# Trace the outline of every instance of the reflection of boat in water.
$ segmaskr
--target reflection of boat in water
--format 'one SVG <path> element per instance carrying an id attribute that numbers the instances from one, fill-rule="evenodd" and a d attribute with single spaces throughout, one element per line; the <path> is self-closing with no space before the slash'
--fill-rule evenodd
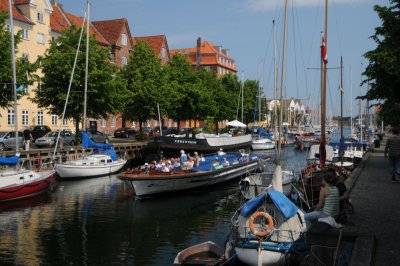
<path id="1" fill-rule="evenodd" d="M 114 174 L 110 176 L 105 176 L 97 178 L 86 179 L 78 180 L 64 181 L 60 182 L 59 186 L 58 193 L 65 194 L 92 194 L 96 193 L 101 189 L 108 187 L 110 187 L 116 183 L 116 182 L 120 182 Z"/>
<path id="2" fill-rule="evenodd" d="M 254 172 L 259 169 L 259 159 L 266 156 L 262 156 L 233 154 L 229 154 L 222 155 L 217 155 L 205 156 L 205 161 L 200 163 L 200 165 L 189 170 L 175 170 L 171 172 L 161 172 L 154 170 L 147 172 L 137 169 L 128 171 L 121 173 L 118 177 L 122 180 L 131 184 L 135 191 L 136 196 L 141 197 L 174 192 L 215 185 L 221 183 L 229 181 L 246 174 Z M 229 166 L 222 166 L 222 160 L 226 158 L 229 162 Z M 218 161 L 218 167 L 213 167 L 213 161 Z"/>
<path id="3" fill-rule="evenodd" d="M 220 265 L 224 262 L 223 250 L 217 245 L 213 241 L 208 241 L 203 243 L 192 246 L 185 249 L 178 253 L 174 260 L 174 266 L 185 265 L 202 265 L 213 266 Z"/>

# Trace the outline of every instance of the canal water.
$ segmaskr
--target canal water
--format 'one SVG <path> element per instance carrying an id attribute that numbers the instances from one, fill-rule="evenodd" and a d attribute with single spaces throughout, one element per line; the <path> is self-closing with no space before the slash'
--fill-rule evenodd
<path id="1" fill-rule="evenodd" d="M 19 201 L 0 203 L 0 265 L 167 265 L 172 265 L 174 258 L 178 252 L 189 246 L 209 240 L 223 246 L 229 232 L 231 218 L 242 202 L 237 181 L 210 188 L 181 193 L 172 196 L 137 201 L 133 196 L 130 186 L 126 185 L 114 176 L 76 181 L 60 182 L 53 193 Z M 292 147 L 283 148 L 282 157 L 283 169 L 292 169 L 297 171 L 306 164 L 305 155 Z"/>

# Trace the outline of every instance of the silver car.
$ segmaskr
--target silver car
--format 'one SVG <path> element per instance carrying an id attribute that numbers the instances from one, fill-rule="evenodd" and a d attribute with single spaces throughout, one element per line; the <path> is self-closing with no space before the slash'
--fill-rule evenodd
<path id="1" fill-rule="evenodd" d="M 52 131 L 54 132 L 49 132 L 44 136 L 36 140 L 35 145 L 39 148 L 49 147 L 53 147 L 55 145 L 57 136 L 58 135 L 58 131 Z M 72 146 L 76 144 L 75 135 L 69 130 L 62 130 L 60 134 L 60 138 L 59 143 L 61 143 L 61 140 L 64 145 L 70 145 Z"/>
<path id="2" fill-rule="evenodd" d="M 1 131 L 0 134 L 0 151 L 4 151 L 8 149 L 15 149 L 15 131 Z M 22 147 L 23 145 L 23 134 L 22 132 L 18 132 L 19 139 L 18 137 L 19 145 L 17 146 Z"/>

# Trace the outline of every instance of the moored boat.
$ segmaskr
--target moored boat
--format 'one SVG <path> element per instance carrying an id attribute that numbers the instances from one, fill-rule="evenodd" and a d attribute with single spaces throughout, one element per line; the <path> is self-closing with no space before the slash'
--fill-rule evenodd
<path id="1" fill-rule="evenodd" d="M 126 182 L 131 183 L 137 197 L 143 197 L 203 187 L 210 186 L 229 181 L 246 174 L 254 172 L 259 169 L 259 159 L 263 158 L 266 156 L 245 155 L 228 153 L 224 155 L 215 155 L 205 156 L 205 159 L 200 165 L 189 170 L 179 169 L 168 172 L 162 172 L 155 170 L 146 171 L 139 169 L 128 170 L 119 174 L 118 178 Z M 225 157 L 229 162 L 229 166 L 215 168 L 211 165 L 213 160 L 218 160 L 221 167 L 222 161 Z"/>
<path id="2" fill-rule="evenodd" d="M 224 261 L 224 253 L 221 247 L 220 247 L 212 241 L 208 241 L 203 243 L 192 246 L 185 249 L 178 253 L 174 260 L 173 266 L 186 265 L 205 265 L 212 266 L 221 265 Z"/>

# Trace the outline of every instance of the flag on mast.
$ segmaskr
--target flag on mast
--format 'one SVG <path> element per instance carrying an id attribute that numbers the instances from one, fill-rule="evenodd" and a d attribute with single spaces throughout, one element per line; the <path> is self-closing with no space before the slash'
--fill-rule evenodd
<path id="1" fill-rule="evenodd" d="M 322 44 L 321 47 L 321 60 L 323 60 L 324 64 L 327 64 L 328 62 L 327 51 L 326 44 L 325 40 L 324 33 L 321 33 Z"/>

